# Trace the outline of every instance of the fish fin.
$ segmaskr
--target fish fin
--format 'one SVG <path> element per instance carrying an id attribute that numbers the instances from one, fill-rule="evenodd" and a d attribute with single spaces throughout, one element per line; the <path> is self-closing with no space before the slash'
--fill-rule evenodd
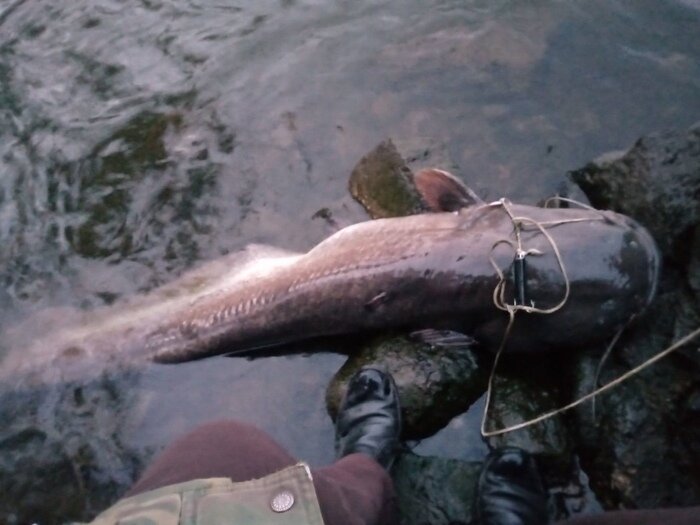
<path id="1" fill-rule="evenodd" d="M 425 343 L 433 346 L 445 348 L 469 348 L 475 346 L 477 343 L 476 339 L 466 334 L 450 330 L 422 329 L 410 333 L 409 337 L 416 341 Z"/>
<path id="2" fill-rule="evenodd" d="M 387 302 L 388 298 L 388 294 L 385 292 L 381 292 L 367 302 L 364 306 L 365 310 L 372 311 L 381 305 Z"/>
<path id="3" fill-rule="evenodd" d="M 453 212 L 466 207 L 483 204 L 482 200 L 469 188 L 456 177 L 449 172 L 433 168 L 420 170 L 414 177 L 416 188 L 431 211 L 436 212 Z"/>

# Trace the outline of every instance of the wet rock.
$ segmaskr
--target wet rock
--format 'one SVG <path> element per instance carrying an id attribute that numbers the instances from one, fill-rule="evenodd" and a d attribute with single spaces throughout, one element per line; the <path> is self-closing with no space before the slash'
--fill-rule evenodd
<path id="1" fill-rule="evenodd" d="M 444 142 L 430 137 L 412 137 L 414 138 L 390 139 L 382 142 L 360 160 L 353 170 L 349 185 L 351 194 L 365 209 L 372 218 L 394 217 L 426 212 L 430 209 L 415 188 L 413 174 L 422 169 L 431 167 L 452 171 L 458 171 L 458 167 L 452 160 Z"/>
<path id="2" fill-rule="evenodd" d="M 680 411 L 679 424 L 679 436 L 682 443 L 686 448 L 686 452 L 690 459 L 691 472 L 696 472 L 700 471 L 700 385 L 696 384 L 689 392 L 687 398 L 684 402 Z"/>
<path id="3" fill-rule="evenodd" d="M 559 356 L 528 356 L 526 363 L 519 359 L 504 364 L 501 370 L 494 378 L 487 426 L 487 430 L 496 430 L 519 424 L 554 410 L 566 404 L 562 398 L 559 382 L 560 376 L 557 372 L 563 364 Z M 493 448 L 512 446 L 523 449 L 537 457 L 540 463 L 556 474 L 554 478 L 568 480 L 571 460 L 572 444 L 566 422 L 562 416 L 556 416 L 521 429 L 488 438 L 489 446 Z M 521 373 L 523 369 L 528 369 L 528 374 Z"/>
<path id="4" fill-rule="evenodd" d="M 479 476 L 483 467 L 483 462 L 432 456 L 422 456 L 407 452 L 399 456 L 391 472 L 396 491 L 402 525 L 463 525 L 474 523 L 474 500 Z M 574 514 L 599 510 L 595 497 L 588 486 L 585 477 L 574 462 L 569 481 L 555 486 L 548 480 L 545 473 L 545 481 L 548 491 L 548 511 L 550 522 L 567 518 Z"/>
<path id="5" fill-rule="evenodd" d="M 574 514 L 592 510 L 596 499 L 585 481 L 573 452 L 574 440 L 565 416 L 559 415 L 520 429 L 485 439 L 491 449 L 511 446 L 526 450 L 535 457 L 544 482 L 550 493 L 550 517 L 553 521 L 567 518 Z M 560 408 L 568 402 L 561 380 L 561 370 L 570 366 L 570 354 L 565 352 L 555 355 L 527 356 L 524 362 L 522 356 L 505 356 L 493 380 L 491 399 L 486 429 L 493 431 L 520 424 Z"/>
<path id="6" fill-rule="evenodd" d="M 548 512 L 551 523 L 569 518 L 577 514 L 594 512 L 600 509 L 597 499 L 588 482 L 588 478 L 582 469 L 578 458 L 574 453 L 574 437 L 565 415 L 558 415 L 532 425 L 500 435 L 488 437 L 486 441 L 491 449 L 513 446 L 528 451 L 535 459 L 549 498 Z M 491 407 L 486 428 L 493 431 L 522 423 L 555 410 L 566 404 L 569 400 L 561 396 L 563 391 L 560 371 L 569 367 L 570 363 L 564 364 L 563 359 L 558 363 L 548 363 L 544 366 L 539 363 L 521 364 L 518 370 L 505 371 L 494 378 Z M 528 374 L 521 373 L 528 367 Z"/>
<path id="7" fill-rule="evenodd" d="M 688 263 L 688 283 L 696 298 L 700 298 L 700 229 L 696 226 L 694 230 L 694 234 L 691 240 L 690 259 Z"/>
<path id="8" fill-rule="evenodd" d="M 381 143 L 372 151 L 363 157 L 351 173 L 349 184 L 350 191 L 354 198 L 363 205 L 372 218 L 379 218 L 403 216 L 422 212 L 427 209 L 413 183 L 413 175 L 390 139 Z"/>
<path id="9" fill-rule="evenodd" d="M 350 357 L 333 378 L 328 387 L 326 397 L 328 412 L 335 421 L 341 399 L 347 388 L 347 383 L 351 376 L 363 366 L 373 366 L 391 373 L 397 385 L 401 402 L 405 439 L 419 439 L 428 437 L 447 424 L 452 418 L 468 409 L 485 391 L 488 367 L 482 366 L 481 359 L 476 352 L 468 348 L 440 348 L 425 343 L 412 341 L 404 336 L 389 336 L 378 338 L 364 345 L 361 351 Z"/>
<path id="10" fill-rule="evenodd" d="M 595 207 L 602 209 L 611 209 L 635 218 L 649 229 L 665 256 L 687 261 L 687 240 L 700 220 L 700 122 L 687 131 L 673 131 L 650 135 L 639 139 L 635 145 L 626 152 L 607 154 L 578 170 L 572 172 L 571 177 L 582 189 Z"/>
<path id="11" fill-rule="evenodd" d="M 561 470 L 555 473 L 542 463 L 538 463 L 539 469 L 548 492 L 549 503 L 548 508 L 550 523 L 556 523 L 580 514 L 591 514 L 601 512 L 602 508 L 595 494 L 591 489 L 587 475 L 581 468 L 578 456 L 573 456 L 568 470 Z M 562 472 L 566 475 L 561 476 Z"/>
<path id="12" fill-rule="evenodd" d="M 700 482 L 697 449 L 693 441 L 698 429 L 686 426 L 698 423 L 687 407 L 687 400 L 697 386 L 698 371 L 688 367 L 683 356 L 670 356 L 597 398 L 594 413 L 590 402 L 576 411 L 577 447 L 596 494 L 606 508 L 655 508 L 698 504 L 700 500 Z M 606 383 L 663 349 L 670 342 L 671 326 L 669 317 L 662 310 L 671 306 L 674 295 L 670 294 L 658 303 L 652 313 L 661 318 L 649 320 L 623 340 L 601 373 L 600 383 Z M 574 396 L 584 395 L 593 389 L 598 357 L 582 354 L 577 363 L 578 381 Z"/>
<path id="13" fill-rule="evenodd" d="M 410 170 L 415 173 L 424 168 L 437 168 L 449 171 L 455 173 L 459 172 L 459 167 L 453 160 L 448 150 L 446 143 L 438 139 L 432 137 L 422 136 L 423 137 L 400 138 L 392 139 L 396 149 L 403 159 Z"/>
<path id="14" fill-rule="evenodd" d="M 573 173 L 572 177 L 582 188 L 594 206 L 612 209 L 630 215 L 651 230 L 663 253 L 664 263 L 657 297 L 642 320 L 628 329 L 602 370 L 599 384 L 606 383 L 655 355 L 679 338 L 700 326 L 700 303 L 698 299 L 698 255 L 700 248 L 700 126 L 696 125 L 687 132 L 668 132 L 641 138 L 627 153 L 609 155 Z M 697 443 L 699 423 L 695 407 L 700 375 L 697 341 L 684 350 L 672 354 L 596 399 L 595 415 L 590 403 L 576 410 L 577 447 L 596 494 L 607 507 L 652 508 L 676 505 L 697 505 L 700 501 L 700 459 Z M 584 395 L 593 389 L 600 356 L 579 355 L 576 364 L 574 396 Z"/>
<path id="15" fill-rule="evenodd" d="M 398 499 L 401 521 L 405 525 L 453 525 L 470 523 L 473 515 L 473 499 L 481 466 L 481 462 L 469 462 L 453 459 L 433 457 L 425 457 L 409 453 L 400 456 L 394 466 L 392 472 Z"/>

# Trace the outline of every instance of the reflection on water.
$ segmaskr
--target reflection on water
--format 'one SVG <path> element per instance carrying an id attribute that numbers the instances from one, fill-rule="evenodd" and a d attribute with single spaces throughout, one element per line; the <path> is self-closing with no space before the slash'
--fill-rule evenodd
<path id="1" fill-rule="evenodd" d="M 36 312 L 44 308 L 90 307 L 117 302 L 170 280 L 186 269 L 255 242 L 303 251 L 331 232 L 329 222 L 312 216 L 324 207 L 341 226 L 365 218 L 346 193 L 347 176 L 359 158 L 386 137 L 431 145 L 425 155 L 460 175 L 487 199 L 503 195 L 532 203 L 559 188 L 565 172 L 608 150 L 628 147 L 639 135 L 663 128 L 686 128 L 700 116 L 700 9 L 696 1 L 624 0 L 587 2 L 443 1 L 372 2 L 172 0 L 0 1 L 0 325 L 3 333 L 20 321 L 38 324 Z M 291 395 L 303 380 L 314 395 L 320 395 L 340 357 L 295 357 L 292 374 L 276 361 L 227 363 L 226 372 L 213 365 L 150 369 L 133 388 L 163 410 L 144 411 L 147 417 L 130 419 L 129 448 L 144 440 L 156 449 L 203 414 L 248 416 L 270 429 L 288 413 L 312 418 L 308 426 L 325 443 L 332 438 L 319 400 L 303 416 Z M 278 439 L 301 454 L 318 443 L 290 430 Z M 220 397 L 243 375 L 254 397 Z M 53 439 L 62 433 L 40 425 L 49 404 L 37 410 L 34 426 Z M 273 383 L 280 407 L 267 416 L 270 401 L 263 392 Z M 189 402 L 172 391 L 186 379 Z M 7 338 L 0 339 L 0 352 L 8 353 Z"/>

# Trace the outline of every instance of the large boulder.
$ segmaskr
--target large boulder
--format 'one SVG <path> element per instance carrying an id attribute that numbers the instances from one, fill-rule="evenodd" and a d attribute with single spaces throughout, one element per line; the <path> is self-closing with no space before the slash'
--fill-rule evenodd
<path id="1" fill-rule="evenodd" d="M 409 453 L 402 455 L 394 466 L 393 474 L 402 524 L 423 525 L 454 525 L 471 523 L 473 516 L 473 499 L 476 488 L 476 484 L 481 468 L 481 462 L 468 462 L 455 459 L 432 457 L 424 457 Z"/>
<path id="2" fill-rule="evenodd" d="M 656 299 L 644 317 L 627 330 L 602 369 L 599 384 L 607 382 L 648 359 L 700 325 L 700 124 L 685 132 L 678 131 L 655 134 L 642 138 L 627 152 L 607 155 L 570 174 L 595 207 L 612 209 L 631 216 L 651 230 L 664 255 L 664 267 Z M 595 411 L 589 402 L 575 413 L 578 448 L 595 492 L 606 506 L 616 508 L 652 508 L 676 505 L 699 505 L 700 501 L 700 355 L 697 341 L 657 363 L 596 399 Z M 582 395 L 594 389 L 600 356 L 580 355 L 576 366 L 574 395 Z"/>
<path id="3" fill-rule="evenodd" d="M 649 229 L 666 258 L 687 262 L 694 231 L 700 219 L 700 122 L 686 131 L 670 131 L 642 137 L 627 152 L 615 152 L 604 155 L 580 169 L 571 173 L 572 179 L 586 194 L 593 206 L 602 209 L 611 209 L 635 218 Z"/>

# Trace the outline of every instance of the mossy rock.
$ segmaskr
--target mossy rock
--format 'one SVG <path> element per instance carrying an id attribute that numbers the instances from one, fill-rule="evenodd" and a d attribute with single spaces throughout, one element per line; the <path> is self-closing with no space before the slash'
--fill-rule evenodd
<path id="1" fill-rule="evenodd" d="M 385 336 L 369 341 L 360 352 L 350 357 L 333 378 L 328 386 L 326 398 L 328 412 L 334 420 L 341 400 L 347 388 L 347 383 L 354 373 L 364 366 L 376 367 L 390 373 L 396 382 L 402 406 L 404 439 L 420 439 L 430 436 L 446 425 L 452 418 L 468 409 L 485 392 L 488 366 L 481 366 L 478 354 L 469 348 L 442 348 L 414 341 L 405 336 Z"/>

